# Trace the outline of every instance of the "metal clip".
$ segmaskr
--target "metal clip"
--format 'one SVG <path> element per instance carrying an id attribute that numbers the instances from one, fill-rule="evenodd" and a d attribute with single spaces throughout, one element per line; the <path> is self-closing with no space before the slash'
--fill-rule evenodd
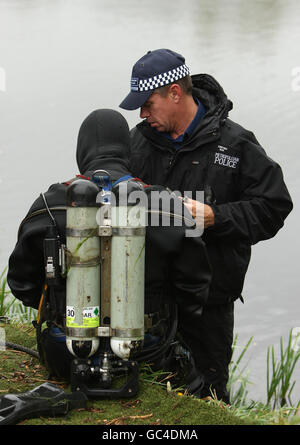
<path id="1" fill-rule="evenodd" d="M 98 233 L 98 235 L 103 237 L 108 236 L 112 236 L 112 227 L 110 226 L 99 226 Z"/>
<path id="2" fill-rule="evenodd" d="M 54 264 L 53 257 L 47 257 L 46 268 L 46 278 L 49 279 L 55 278 L 55 268 Z"/>
<path id="3" fill-rule="evenodd" d="M 97 328 L 97 335 L 100 337 L 109 337 L 113 335 L 113 331 L 110 326 L 105 327 L 101 326 Z"/>
<path id="4" fill-rule="evenodd" d="M 59 251 L 59 263 L 61 270 L 61 274 L 64 275 L 66 271 L 66 245 L 62 244 L 61 245 Z"/>

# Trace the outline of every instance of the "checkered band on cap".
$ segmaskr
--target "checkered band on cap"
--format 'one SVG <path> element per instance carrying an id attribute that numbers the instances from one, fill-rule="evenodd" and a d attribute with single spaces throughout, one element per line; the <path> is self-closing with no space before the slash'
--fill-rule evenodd
<path id="1" fill-rule="evenodd" d="M 131 85 L 131 90 L 134 91 L 144 92 L 158 88 L 169 84 L 186 76 L 190 74 L 189 68 L 184 64 L 167 72 L 159 74 L 147 79 L 140 79 L 132 78 Z"/>

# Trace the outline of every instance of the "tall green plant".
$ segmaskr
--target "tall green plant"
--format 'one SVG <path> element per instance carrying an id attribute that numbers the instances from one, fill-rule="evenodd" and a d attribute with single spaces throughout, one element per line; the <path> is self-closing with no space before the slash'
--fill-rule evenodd
<path id="1" fill-rule="evenodd" d="M 274 347 L 268 348 L 267 355 L 267 403 L 269 404 L 273 403 L 273 408 L 280 406 L 282 407 L 289 404 L 292 405 L 291 396 L 293 390 L 296 382 L 292 378 L 295 367 L 300 357 L 300 349 L 298 352 L 293 346 L 293 342 L 292 331 L 291 329 L 287 346 L 284 350 L 282 336 L 280 340 L 280 355 L 278 359 L 275 358 L 275 354 Z"/>
<path id="2" fill-rule="evenodd" d="M 11 317 L 16 319 L 21 322 L 28 323 L 36 317 L 36 310 L 30 307 L 26 307 L 18 300 L 12 295 L 10 290 L 7 287 L 7 278 L 6 276 L 7 266 L 0 275 L 0 317 Z"/>
<path id="3" fill-rule="evenodd" d="M 254 337 L 251 337 L 248 341 L 246 345 L 242 347 L 241 351 L 236 359 L 232 359 L 229 368 L 229 372 L 228 389 L 230 393 L 230 397 L 231 405 L 236 406 L 240 406 L 245 405 L 248 394 L 247 385 L 250 383 L 248 373 L 245 373 L 246 365 L 242 368 L 240 368 L 240 364 L 250 345 Z M 237 341 L 239 336 L 236 334 L 234 338 L 233 345 L 233 356 L 235 356 L 236 352 L 239 348 Z"/>
<path id="4" fill-rule="evenodd" d="M 11 292 L 6 288 L 7 284 L 6 272 L 7 268 L 7 266 L 3 271 L 0 276 L 0 316 L 7 316 L 9 312 L 9 311 L 12 306 L 14 302 L 14 300 L 12 297 L 9 301 L 8 297 L 11 296 Z"/>

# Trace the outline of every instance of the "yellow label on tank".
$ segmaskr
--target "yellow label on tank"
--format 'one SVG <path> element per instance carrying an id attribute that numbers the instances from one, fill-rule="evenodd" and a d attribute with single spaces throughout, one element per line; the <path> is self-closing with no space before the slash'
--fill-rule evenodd
<path id="1" fill-rule="evenodd" d="M 77 328 L 91 328 L 98 327 L 100 319 L 99 314 L 99 306 L 96 306 L 83 308 L 82 326 L 75 322 L 76 308 L 73 306 L 67 306 L 66 317 L 66 326 L 72 328 L 70 327 Z"/>

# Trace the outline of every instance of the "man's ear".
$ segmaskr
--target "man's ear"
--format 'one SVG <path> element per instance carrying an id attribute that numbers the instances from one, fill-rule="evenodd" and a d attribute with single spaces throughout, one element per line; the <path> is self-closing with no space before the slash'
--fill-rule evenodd
<path id="1" fill-rule="evenodd" d="M 178 103 L 182 95 L 182 91 L 181 86 L 175 83 L 171 85 L 169 89 L 169 97 L 176 103 Z"/>

